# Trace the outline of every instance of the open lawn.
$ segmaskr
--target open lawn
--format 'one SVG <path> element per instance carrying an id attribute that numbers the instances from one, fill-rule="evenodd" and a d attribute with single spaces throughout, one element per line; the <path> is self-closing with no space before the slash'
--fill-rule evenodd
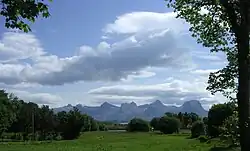
<path id="1" fill-rule="evenodd" d="M 112 132 L 89 132 L 83 134 L 79 139 L 71 141 L 58 141 L 50 142 L 44 143 L 46 142 L 38 143 L 40 142 L 30 143 L 4 143 L 0 144 L 0 151 L 226 151 L 218 146 L 215 149 L 215 143 L 201 143 L 197 140 L 193 139 L 187 139 L 187 136 L 169 135 L 170 136 L 150 133 L 130 133 L 122 132 L 124 133 Z"/>

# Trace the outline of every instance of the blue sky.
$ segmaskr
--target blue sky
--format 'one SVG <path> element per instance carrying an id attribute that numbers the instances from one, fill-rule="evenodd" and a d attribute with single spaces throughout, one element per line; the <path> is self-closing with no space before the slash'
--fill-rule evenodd
<path id="1" fill-rule="evenodd" d="M 97 105 L 105 101 L 118 105 L 122 103 L 134 101 L 138 104 L 147 103 L 159 98 L 163 103 L 181 105 L 185 100 L 196 99 L 200 100 L 205 108 L 209 108 L 214 103 L 227 101 L 219 94 L 212 96 L 205 89 L 209 72 L 217 70 L 225 66 L 226 62 L 224 55 L 219 53 L 213 54 L 208 50 L 197 44 L 188 31 L 189 25 L 184 21 L 176 18 L 172 10 L 166 7 L 163 0 L 149 0 L 119 1 L 115 0 L 101 1 L 94 0 L 90 1 L 77 0 L 73 2 L 65 0 L 50 2 L 51 17 L 47 19 L 39 19 L 36 23 L 31 25 L 33 31 L 28 34 L 0 27 L 0 73 L 0 81 L 1 87 L 28 101 L 32 101 L 42 104 L 48 104 L 54 107 L 69 104 Z"/>

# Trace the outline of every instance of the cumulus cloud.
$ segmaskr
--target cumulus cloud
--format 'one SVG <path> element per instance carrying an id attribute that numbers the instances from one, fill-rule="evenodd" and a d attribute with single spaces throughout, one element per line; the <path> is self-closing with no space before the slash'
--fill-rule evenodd
<path id="1" fill-rule="evenodd" d="M 43 50 L 39 41 L 34 35 L 30 34 L 21 33 L 17 31 L 13 31 L 11 32 L 7 32 L 2 35 L 2 39 L 0 41 L 0 62 L 12 61 L 20 59 L 24 59 L 32 57 L 36 57 L 45 54 L 45 53 Z"/>
<path id="2" fill-rule="evenodd" d="M 103 30 L 105 33 L 110 34 L 115 34 L 113 33 L 120 34 L 131 34 L 148 31 L 156 30 L 163 30 L 167 28 L 173 31 L 178 33 L 188 29 L 187 23 L 185 23 L 185 21 L 180 19 L 176 19 L 176 14 L 173 12 L 164 13 L 150 12 L 133 12 L 131 13 L 124 14 L 122 15 L 117 17 L 117 18 L 114 22 L 107 25 L 106 26 Z"/>
<path id="3" fill-rule="evenodd" d="M 11 92 L 9 93 L 14 93 L 17 97 L 24 100 L 24 101 L 38 103 L 36 104 L 43 105 L 49 105 L 53 106 L 53 105 L 61 103 L 64 100 L 59 96 L 48 93 L 33 93 L 26 91 L 19 90 L 15 89 L 11 89 L 7 91 Z"/>
<path id="4" fill-rule="evenodd" d="M 194 99 L 199 100 L 203 103 L 201 104 L 209 105 L 211 104 L 226 101 L 223 97 L 219 95 L 213 96 L 208 92 L 205 90 L 206 84 L 206 82 L 198 79 L 196 79 L 192 81 L 179 80 L 175 79 L 169 79 L 169 81 L 160 84 L 142 85 L 118 85 L 96 88 L 98 89 L 93 89 L 88 92 L 89 94 L 99 98 L 106 99 L 110 99 L 106 96 L 111 96 L 116 95 L 115 99 L 119 101 L 119 97 L 122 98 L 131 98 L 135 100 L 133 101 L 139 101 L 144 100 L 144 101 L 160 99 L 163 103 L 168 104 L 174 104 L 180 105 L 184 103 L 185 101 Z M 129 102 L 132 99 L 128 99 Z"/>
<path id="5" fill-rule="evenodd" d="M 185 100 L 194 99 L 199 99 L 204 104 L 208 106 L 213 102 L 223 101 L 222 96 L 212 96 L 205 90 L 207 77 L 210 71 L 214 71 L 216 69 L 195 69 L 193 59 L 197 59 L 201 61 L 212 61 L 212 64 L 223 62 L 223 56 L 212 55 L 207 51 L 202 52 L 194 48 L 190 47 L 188 29 L 189 26 L 183 20 L 175 18 L 176 14 L 172 12 L 167 13 L 145 12 L 133 12 L 118 16 L 116 20 L 106 25 L 103 29 L 102 41 L 96 46 L 81 45 L 73 56 L 61 58 L 55 55 L 49 53 L 44 50 L 41 43 L 35 35 L 30 33 L 22 33 L 18 31 L 10 31 L 3 34 L 0 40 L 0 84 L 6 85 L 10 85 L 15 88 L 22 88 L 47 85 L 60 85 L 82 81 L 89 81 L 93 82 L 100 81 L 104 82 L 115 81 L 130 82 L 137 78 L 147 78 L 157 76 L 158 71 L 148 69 L 159 69 L 162 71 L 168 69 L 170 74 L 163 73 L 163 76 L 172 76 L 162 83 L 146 85 L 138 85 L 134 84 L 126 85 L 117 85 L 97 88 L 89 91 L 88 94 L 96 101 L 110 100 L 115 103 L 119 101 L 134 101 L 142 103 L 149 100 L 160 99 L 166 104 L 182 104 Z M 58 96 L 45 93 L 33 93 L 16 90 L 14 93 L 22 97 L 26 100 L 35 100 L 43 104 L 50 104 L 53 102 L 59 102 L 63 99 Z M 174 74 L 174 70 L 181 73 Z M 183 77 L 178 79 L 177 77 Z"/>
<path id="6" fill-rule="evenodd" d="M 0 74 L 0 82 L 7 84 L 32 83 L 44 85 L 62 85 L 66 83 L 72 83 L 80 81 L 117 81 L 135 78 L 139 78 L 153 76 L 155 73 L 145 71 L 146 68 L 151 67 L 157 67 L 181 69 L 182 68 L 189 68 L 192 64 L 191 58 L 189 56 L 189 51 L 180 45 L 181 40 L 178 34 L 176 34 L 177 29 L 176 25 L 180 25 L 177 31 L 184 31 L 184 25 L 180 24 L 178 19 L 175 19 L 174 13 L 161 13 L 139 12 L 121 15 L 115 22 L 108 25 L 105 29 L 106 34 L 112 32 L 123 33 L 129 33 L 133 35 L 127 36 L 122 40 L 112 43 L 102 42 L 94 48 L 86 45 L 81 46 L 75 56 L 60 58 L 58 56 L 49 54 L 44 51 L 39 41 L 34 35 L 17 32 L 8 32 L 4 34 L 4 37 L 1 41 L 3 46 L 2 53 L 8 52 L 12 55 L 9 55 L 8 59 L 17 59 L 17 63 L 4 63 L 0 64 L 0 72 L 5 74 Z M 120 28 L 124 22 L 128 22 L 126 26 L 129 29 Z M 156 21 L 159 23 L 159 26 L 153 26 Z M 28 61 L 20 61 L 20 59 L 31 59 Z M 136 27 L 136 29 L 130 29 L 130 27 Z M 11 51 L 6 51 L 10 49 Z"/>
<path id="7" fill-rule="evenodd" d="M 210 73 L 218 71 L 220 69 L 199 69 L 191 71 L 191 73 L 196 75 L 203 76 L 206 78 L 208 78 L 208 77 Z"/>

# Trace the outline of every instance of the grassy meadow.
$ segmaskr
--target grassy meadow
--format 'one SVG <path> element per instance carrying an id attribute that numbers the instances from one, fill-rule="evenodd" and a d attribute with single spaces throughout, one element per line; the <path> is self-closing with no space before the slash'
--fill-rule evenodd
<path id="1" fill-rule="evenodd" d="M 82 134 L 80 138 L 76 140 L 70 141 L 60 141 L 46 142 L 22 143 L 18 142 L 2 143 L 0 145 L 0 151 L 226 151 L 226 149 L 221 148 L 220 145 L 214 142 L 206 143 L 202 143 L 196 139 L 187 139 L 188 135 L 164 135 L 153 133 L 133 133 L 119 132 L 121 133 L 115 132 L 89 132 Z"/>

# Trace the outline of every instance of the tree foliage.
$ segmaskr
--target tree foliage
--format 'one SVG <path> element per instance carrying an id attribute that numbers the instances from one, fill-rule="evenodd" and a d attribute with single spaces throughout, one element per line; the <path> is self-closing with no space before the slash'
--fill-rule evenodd
<path id="1" fill-rule="evenodd" d="M 201 121 L 197 121 L 193 123 L 191 129 L 191 136 L 192 138 L 196 138 L 200 136 L 200 135 L 204 135 L 205 133 L 205 124 Z"/>
<path id="2" fill-rule="evenodd" d="M 159 130 L 159 124 L 160 118 L 158 117 L 153 118 L 150 122 L 150 126 L 155 130 Z"/>
<path id="3" fill-rule="evenodd" d="M 165 112 L 165 116 L 170 117 L 174 117 L 180 120 L 181 124 L 181 128 L 186 128 L 184 129 L 191 127 L 192 123 L 193 123 L 198 120 L 200 119 L 199 115 L 198 115 L 195 113 L 186 113 L 188 112 L 183 113 L 179 112 L 178 114 L 172 113 L 167 112 L 166 114 Z"/>
<path id="4" fill-rule="evenodd" d="M 82 128 L 84 124 L 84 120 L 82 115 L 81 114 L 78 110 L 79 109 L 74 108 L 74 109 L 68 112 L 68 113 L 66 112 L 58 113 L 58 119 L 59 125 L 58 130 L 61 134 L 62 136 L 65 140 L 69 140 L 77 138 L 80 134 Z"/>
<path id="5" fill-rule="evenodd" d="M 8 95 L 9 94 L 4 91 L 5 90 L 0 90 L 0 136 L 1 136 L 3 132 L 7 130 L 15 120 L 16 119 L 16 115 L 14 111 L 15 111 L 15 106 L 10 102 L 13 101 L 9 99 Z"/>
<path id="6" fill-rule="evenodd" d="M 225 120 L 223 124 L 220 128 L 221 134 L 222 139 L 227 141 L 230 145 L 237 146 L 239 146 L 240 142 L 240 135 L 239 122 L 238 113 L 236 110 L 233 115 L 230 116 Z"/>
<path id="7" fill-rule="evenodd" d="M 237 84 L 235 78 L 237 78 L 238 73 L 237 62 L 237 49 L 235 44 L 236 40 L 235 35 L 229 23 L 230 19 L 228 16 L 228 12 L 221 2 L 223 1 L 226 2 L 227 0 L 218 1 L 216 0 L 178 0 L 174 1 L 170 0 L 166 0 L 171 7 L 174 8 L 174 11 L 177 12 L 177 17 L 185 20 L 191 25 L 190 29 L 192 36 L 196 38 L 198 43 L 202 44 L 205 47 L 210 48 L 211 52 L 216 52 L 221 51 L 226 53 L 229 64 L 224 68 L 216 72 L 211 73 L 208 80 L 209 86 L 206 88 L 213 93 L 220 92 L 226 97 L 231 98 L 231 94 L 235 92 Z"/>
<path id="8" fill-rule="evenodd" d="M 79 110 L 76 108 L 68 112 L 64 112 L 64 111 L 56 113 L 51 109 L 47 106 L 42 106 L 40 107 L 36 104 L 32 102 L 25 102 L 19 99 L 13 95 L 9 95 L 9 94 L 2 90 L 0 92 L 0 128 L 1 136 L 5 132 L 11 133 L 15 134 L 9 139 L 18 139 L 27 140 L 31 139 L 44 140 L 48 140 L 55 139 L 60 136 L 64 139 L 68 140 L 77 138 L 80 134 L 81 131 L 97 131 L 99 127 L 98 122 L 92 117 L 85 114 L 81 114 Z M 106 124 L 102 123 L 102 129 L 105 130 L 105 125 Z"/>
<path id="9" fill-rule="evenodd" d="M 215 73 L 211 73 L 208 81 L 209 85 L 207 89 L 213 93 L 220 92 L 230 99 L 234 100 L 236 99 L 233 95 L 236 91 L 237 101 L 239 110 L 240 132 L 241 137 L 240 142 L 242 151 L 248 150 L 250 147 L 248 140 L 250 136 L 250 130 L 248 126 L 250 123 L 250 85 L 249 81 L 250 77 L 250 54 L 249 48 L 250 18 L 250 1 L 246 0 L 172 0 L 168 0 L 168 6 L 171 6 L 177 14 L 177 17 L 185 20 L 191 25 L 190 29 L 192 36 L 196 38 L 198 43 L 200 43 L 205 47 L 209 48 L 213 52 L 221 51 L 225 53 L 229 62 L 227 66 Z"/>
<path id="10" fill-rule="evenodd" d="M 35 22 L 36 19 L 40 16 L 44 17 L 45 18 L 49 17 L 50 15 L 47 4 L 45 4 L 44 0 L 1 0 L 0 2 L 2 7 L 0 13 L 5 19 L 5 27 L 10 28 L 19 29 L 25 32 L 31 31 L 31 29 L 29 25 L 28 26 L 28 22 Z M 47 1 L 51 1 L 53 0 L 49 0 Z"/>
<path id="11" fill-rule="evenodd" d="M 164 116 L 160 118 L 159 123 L 159 129 L 162 133 L 167 134 L 178 133 L 180 128 L 180 123 L 179 119 L 175 118 L 177 117 L 172 117 Z"/>
<path id="12" fill-rule="evenodd" d="M 139 118 L 135 118 L 131 120 L 130 121 L 127 126 L 127 131 L 132 132 L 148 132 L 149 130 L 149 123 L 146 121 Z"/>
<path id="13" fill-rule="evenodd" d="M 220 129 L 219 131 L 220 126 L 222 126 L 224 121 L 233 114 L 236 108 L 234 104 L 235 103 L 225 103 L 223 104 L 217 104 L 212 106 L 209 111 L 208 115 L 208 119 L 207 123 L 208 127 L 208 135 L 211 137 L 218 137 L 220 134 Z"/>

